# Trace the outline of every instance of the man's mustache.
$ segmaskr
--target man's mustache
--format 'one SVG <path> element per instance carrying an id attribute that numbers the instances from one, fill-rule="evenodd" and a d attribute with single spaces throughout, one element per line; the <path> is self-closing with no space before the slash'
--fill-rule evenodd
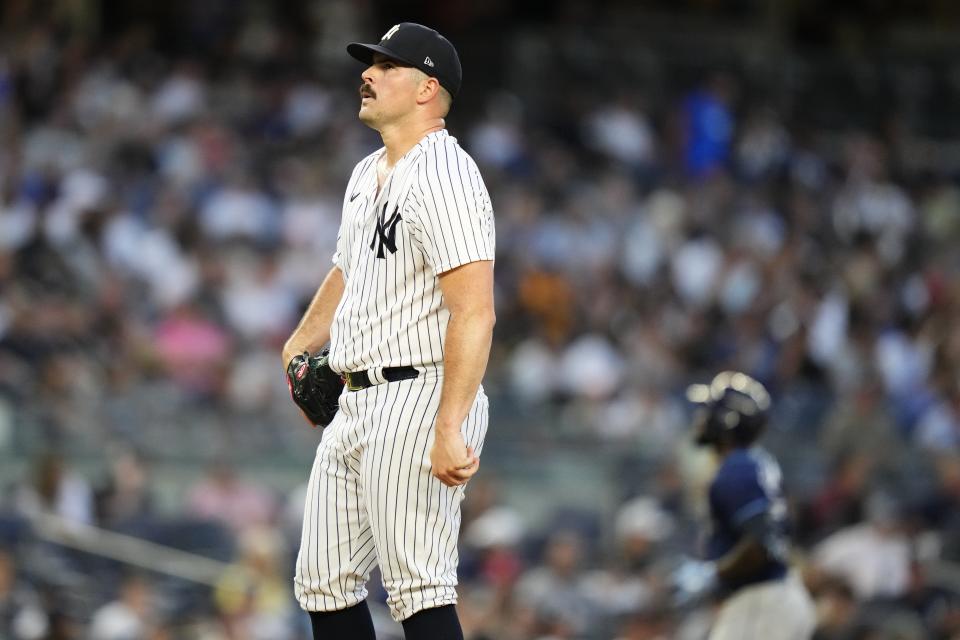
<path id="1" fill-rule="evenodd" d="M 377 98 L 375 93 L 370 85 L 365 83 L 359 88 L 359 92 L 362 97 L 368 97 Z"/>

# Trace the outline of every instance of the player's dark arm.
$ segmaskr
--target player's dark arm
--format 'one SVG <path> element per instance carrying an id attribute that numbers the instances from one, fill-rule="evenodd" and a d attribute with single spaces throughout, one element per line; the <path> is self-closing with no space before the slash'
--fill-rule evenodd
<path id="1" fill-rule="evenodd" d="M 726 554 L 716 561 L 717 576 L 723 582 L 737 582 L 754 576 L 766 566 L 773 558 L 773 550 L 770 542 L 773 538 L 767 513 L 763 512 L 752 517 L 741 525 L 740 530 L 742 535 L 740 541 Z"/>
<path id="2" fill-rule="evenodd" d="M 431 457 L 435 475 L 448 485 L 462 484 L 476 471 L 477 459 L 467 448 L 460 433 L 460 428 L 473 404 L 487 365 L 495 320 L 493 288 L 493 261 L 477 261 L 455 268 L 440 275 L 438 279 L 450 317 L 446 332 L 444 351 L 444 377 L 436 425 L 437 444 Z"/>
<path id="3" fill-rule="evenodd" d="M 339 267 L 334 266 L 328 273 L 301 319 L 298 325 L 286 342 L 282 354 L 284 368 L 293 357 L 306 351 L 313 353 L 319 350 L 330 340 L 330 329 L 335 311 L 342 297 L 345 287 L 343 275 Z"/>

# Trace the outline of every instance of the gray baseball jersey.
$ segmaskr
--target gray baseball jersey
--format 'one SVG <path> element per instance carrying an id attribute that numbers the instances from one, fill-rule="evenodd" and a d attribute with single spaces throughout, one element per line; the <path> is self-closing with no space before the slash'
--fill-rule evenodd
<path id="1" fill-rule="evenodd" d="M 308 611 L 338 610 L 357 604 L 367 596 L 365 584 L 374 565 L 380 566 L 392 616 L 401 621 L 423 609 L 456 603 L 457 539 L 464 486 L 448 487 L 431 475 L 430 455 L 442 384 L 444 339 L 449 319 L 437 275 L 463 264 L 494 259 L 495 240 L 492 204 L 475 163 L 444 130 L 428 134 L 398 162 L 378 192 L 376 165 L 384 150 L 373 153 L 356 166 L 348 184 L 334 262 L 344 274 L 345 289 L 331 326 L 331 367 L 340 373 L 366 371 L 374 386 L 342 393 L 338 415 L 323 433 L 309 481 L 301 543 L 294 585 L 300 605 Z M 481 453 L 488 422 L 487 399 L 481 387 L 461 429 L 467 444 Z M 414 366 L 418 377 L 386 383 L 384 367 Z"/>

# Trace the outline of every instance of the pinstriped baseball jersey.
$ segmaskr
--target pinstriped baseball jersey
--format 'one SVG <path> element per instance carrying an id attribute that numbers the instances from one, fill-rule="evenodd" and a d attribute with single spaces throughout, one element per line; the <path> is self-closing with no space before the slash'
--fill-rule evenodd
<path id="1" fill-rule="evenodd" d="M 398 162 L 378 193 L 376 165 L 384 149 L 369 155 L 356 166 L 348 185 L 334 263 L 343 271 L 346 287 L 331 326 L 331 367 L 338 373 L 406 365 L 429 367 L 442 364 L 444 337 L 449 316 L 442 299 L 436 275 L 469 262 L 494 259 L 495 239 L 492 203 L 475 163 L 444 129 L 427 135 Z"/>

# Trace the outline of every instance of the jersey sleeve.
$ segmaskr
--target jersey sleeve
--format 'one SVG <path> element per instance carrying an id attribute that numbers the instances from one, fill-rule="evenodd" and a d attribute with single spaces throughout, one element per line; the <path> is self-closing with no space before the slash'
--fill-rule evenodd
<path id="1" fill-rule="evenodd" d="M 332 256 L 332 264 L 339 268 L 341 272 L 346 272 L 346 267 L 343 263 L 344 250 L 343 243 L 343 228 L 344 224 L 342 219 L 340 227 L 338 231 L 335 250 Z"/>
<path id="2" fill-rule="evenodd" d="M 495 231 L 491 200 L 475 163 L 455 145 L 436 145 L 433 152 L 427 154 L 419 168 L 413 187 L 414 214 L 412 221 L 413 236 L 434 272 L 439 274 L 471 262 L 495 259 Z"/>
<path id="3" fill-rule="evenodd" d="M 768 511 L 771 503 L 770 498 L 760 483 L 759 472 L 755 465 L 743 465 L 718 475 L 711 486 L 709 500 L 716 517 L 723 520 L 730 527 L 739 531 L 748 520 Z"/>

